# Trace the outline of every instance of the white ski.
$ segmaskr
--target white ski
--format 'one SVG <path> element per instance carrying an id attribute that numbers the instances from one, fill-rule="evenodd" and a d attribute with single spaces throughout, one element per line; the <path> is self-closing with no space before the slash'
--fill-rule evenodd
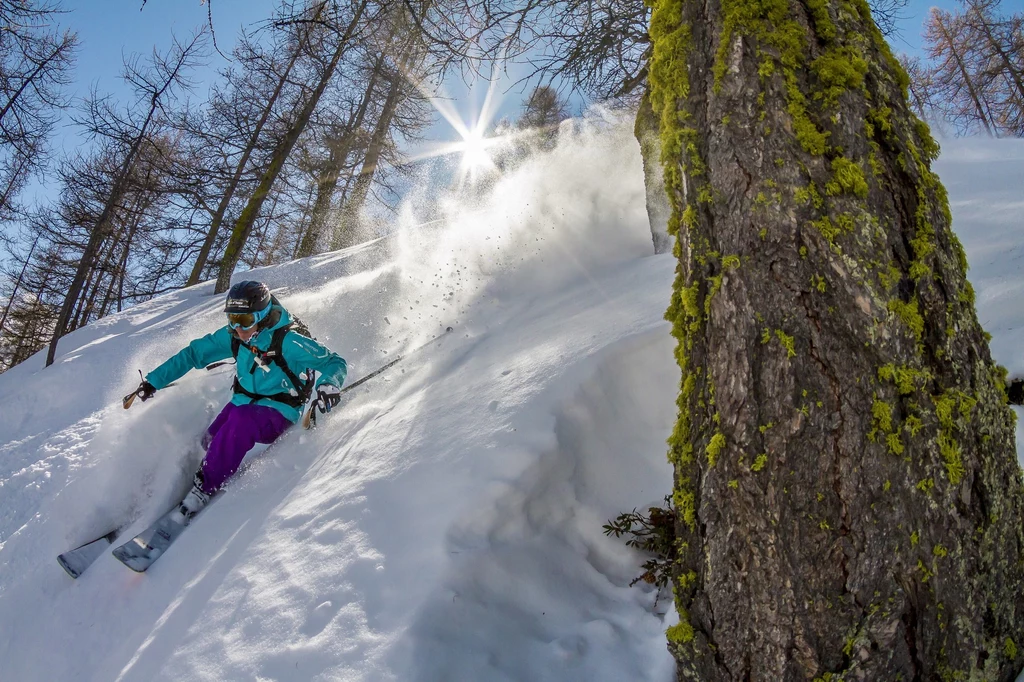
<path id="1" fill-rule="evenodd" d="M 130 540 L 112 551 L 114 557 L 136 572 L 145 572 L 170 546 L 181 534 L 194 517 L 186 518 L 179 512 L 177 504 L 173 509 L 156 520 L 147 528 Z"/>

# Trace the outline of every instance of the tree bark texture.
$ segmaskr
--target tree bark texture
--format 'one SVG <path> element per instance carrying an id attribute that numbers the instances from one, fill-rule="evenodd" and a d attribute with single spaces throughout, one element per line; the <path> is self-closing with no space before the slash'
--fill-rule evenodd
<path id="1" fill-rule="evenodd" d="M 680 622 L 667 632 L 680 680 L 1012 680 L 1023 663 L 1022 482 L 1014 445 L 1014 416 L 1005 399 L 1005 371 L 994 364 L 975 312 L 965 253 L 953 233 L 945 191 L 930 166 L 939 149 L 907 104 L 907 78 L 860 0 L 655 0 L 652 19 L 652 104 L 660 119 L 663 161 L 679 265 L 670 309 L 682 375 L 678 423 L 670 441 L 681 556 L 673 579 Z"/>

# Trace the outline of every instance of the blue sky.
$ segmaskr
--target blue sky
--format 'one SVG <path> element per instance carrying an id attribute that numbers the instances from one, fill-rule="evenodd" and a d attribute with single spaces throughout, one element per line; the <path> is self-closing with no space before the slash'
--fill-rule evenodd
<path id="1" fill-rule="evenodd" d="M 74 92 L 76 97 L 85 97 L 94 84 L 101 93 L 128 94 L 119 77 L 124 57 L 137 53 L 148 57 L 154 49 L 162 53 L 170 46 L 172 34 L 184 39 L 207 22 L 207 7 L 198 0 L 149 0 L 142 9 L 142 0 L 64 0 L 63 5 L 68 11 L 61 23 L 78 33 L 80 43 L 78 60 L 76 65 Z M 213 16 L 218 42 L 223 51 L 228 54 L 241 26 L 254 26 L 269 17 L 275 3 L 271 0 L 212 0 Z M 204 76 L 208 80 L 215 77 L 217 68 L 226 65 L 224 60 L 214 53 Z M 72 129 L 62 134 L 64 145 L 73 147 L 80 142 Z M 197 98 L 205 96 L 205 87 L 199 86 L 196 93 Z"/>

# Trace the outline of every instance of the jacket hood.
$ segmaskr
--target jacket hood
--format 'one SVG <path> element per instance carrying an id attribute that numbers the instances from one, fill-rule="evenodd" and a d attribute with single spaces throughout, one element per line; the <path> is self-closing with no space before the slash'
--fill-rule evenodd
<path id="1" fill-rule="evenodd" d="M 267 317 L 267 324 L 264 330 L 273 330 L 291 323 L 292 321 L 290 314 L 276 298 L 272 294 L 271 299 L 271 310 Z"/>

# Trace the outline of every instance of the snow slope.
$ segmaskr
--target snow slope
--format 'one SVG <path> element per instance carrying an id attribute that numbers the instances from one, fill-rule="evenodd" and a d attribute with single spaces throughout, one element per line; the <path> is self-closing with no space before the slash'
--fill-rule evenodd
<path id="1" fill-rule="evenodd" d="M 674 268 L 672 256 L 653 256 L 646 223 L 640 161 L 629 122 L 603 116 L 564 131 L 557 149 L 517 170 L 474 200 L 447 199 L 442 225 L 419 229 L 415 197 L 404 206 L 395 235 L 361 247 L 254 272 L 324 341 L 350 360 L 353 381 L 403 350 L 438 337 L 423 350 L 361 387 L 314 432 L 293 431 L 271 450 L 252 454 L 247 469 L 146 575 L 136 575 L 106 555 L 74 582 L 54 562 L 55 555 L 128 519 L 137 531 L 181 495 L 199 460 L 198 437 L 228 396 L 231 373 L 195 371 L 145 404 L 123 411 L 118 398 L 138 384 L 136 369 L 147 371 L 189 341 L 221 324 L 221 300 L 210 283 L 168 295 L 103 320 L 62 339 L 57 364 L 43 371 L 41 355 L 0 376 L 0 680 L 157 680 L 640 681 L 668 682 L 674 673 L 662 632 L 674 622 L 670 599 L 629 585 L 643 559 L 600 530 L 618 512 L 659 503 L 672 484 L 663 444 L 671 428 L 679 375 L 664 314 Z M 1020 143 L 951 142 L 937 166 L 950 191 L 958 231 L 968 251 L 981 314 L 1000 362 L 1024 372 L 1011 333 L 1022 324 L 1018 239 L 1024 148 Z"/>

